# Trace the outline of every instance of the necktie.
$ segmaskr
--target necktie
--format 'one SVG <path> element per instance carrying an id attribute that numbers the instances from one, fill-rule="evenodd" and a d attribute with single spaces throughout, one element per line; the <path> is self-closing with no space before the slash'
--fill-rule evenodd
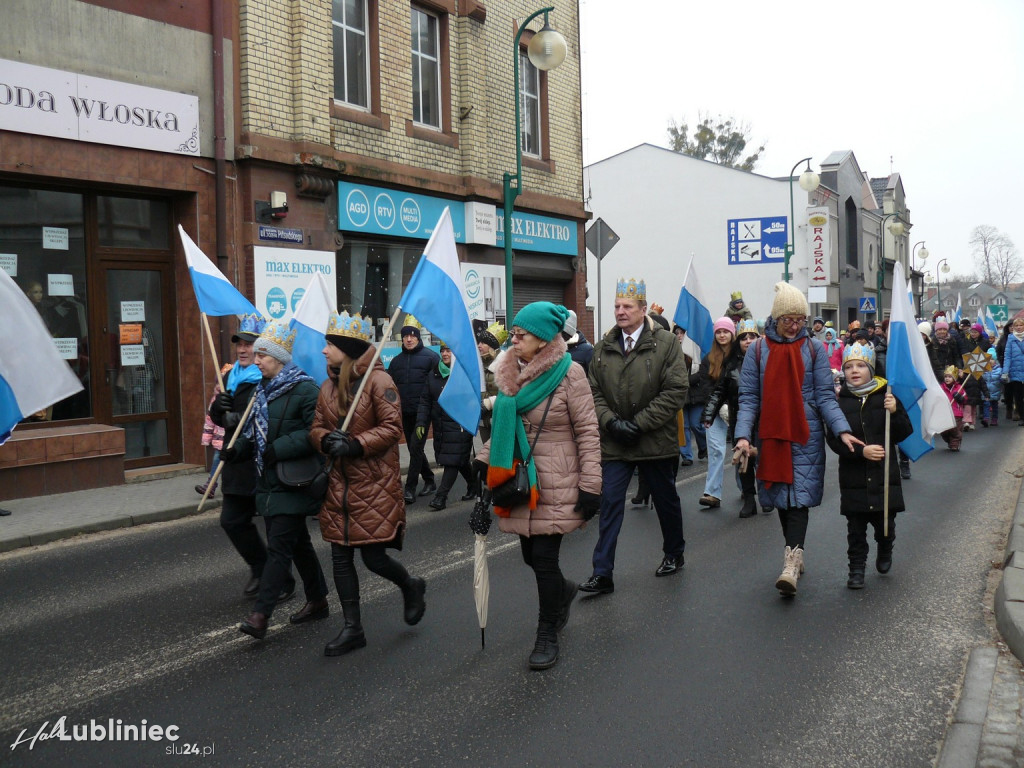
<path id="1" fill-rule="evenodd" d="M 632 350 L 633 346 L 633 338 L 627 335 L 625 343 L 625 351 L 626 355 L 630 354 Z"/>

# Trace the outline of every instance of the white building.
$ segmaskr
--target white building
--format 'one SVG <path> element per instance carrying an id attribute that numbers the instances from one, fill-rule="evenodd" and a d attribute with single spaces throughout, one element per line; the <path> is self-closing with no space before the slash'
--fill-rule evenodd
<path id="1" fill-rule="evenodd" d="M 599 218 L 621 238 L 600 264 L 600 288 L 597 257 L 588 252 L 588 285 L 591 305 L 595 308 L 595 325 L 601 334 L 612 325 L 616 279 L 633 277 L 646 280 L 648 301 L 664 305 L 666 318 L 672 318 L 691 254 L 712 318 L 722 316 L 733 292 L 739 290 L 755 318 L 767 317 L 773 300 L 775 283 L 783 279 L 785 246 L 790 232 L 790 182 L 722 166 L 645 143 L 585 168 L 585 190 L 595 220 Z M 791 282 L 806 293 L 809 285 L 809 252 L 806 231 L 809 204 L 816 205 L 819 193 L 809 194 L 793 183 L 796 223 L 795 254 L 790 262 Z M 835 254 L 837 236 L 833 225 L 829 240 L 829 252 Z M 834 255 L 825 267 L 830 270 Z"/>

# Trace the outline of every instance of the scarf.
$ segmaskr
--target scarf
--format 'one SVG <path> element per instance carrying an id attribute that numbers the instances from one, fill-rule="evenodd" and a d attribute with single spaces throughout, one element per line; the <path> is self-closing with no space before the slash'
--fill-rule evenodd
<path id="1" fill-rule="evenodd" d="M 777 483 L 793 484 L 792 443 L 806 444 L 810 436 L 809 428 L 804 411 L 802 392 L 802 381 L 805 373 L 802 352 L 806 337 L 795 340 L 791 343 L 776 342 L 766 335 L 769 353 L 765 366 L 762 390 L 762 399 L 768 395 L 771 399 L 771 408 L 765 408 L 763 401 L 760 415 L 759 434 L 761 442 L 756 477 L 764 482 L 766 489 Z"/>
<path id="2" fill-rule="evenodd" d="M 837 348 L 839 348 L 841 343 L 836 336 L 831 334 L 824 337 L 823 342 L 827 355 L 831 357 Z"/>
<path id="3" fill-rule="evenodd" d="M 438 365 L 438 369 L 441 374 L 442 378 L 448 378 L 450 374 L 451 370 L 449 366 L 445 365 L 443 361 L 439 361 Z"/>
<path id="4" fill-rule="evenodd" d="M 255 401 L 252 412 L 243 429 L 243 436 L 253 440 L 255 444 L 255 461 L 259 474 L 263 476 L 264 464 L 264 455 L 267 445 L 269 422 L 268 403 L 287 393 L 296 385 L 304 381 L 314 380 L 293 363 L 289 363 L 271 380 L 263 379 L 260 385 L 256 387 Z"/>
<path id="5" fill-rule="evenodd" d="M 515 466 L 530 454 L 530 446 L 521 415 L 531 410 L 547 399 L 564 378 L 573 362 L 571 356 L 567 352 L 546 371 L 523 386 L 514 397 L 501 392 L 497 395 L 492 414 L 491 448 L 487 478 L 488 487 L 495 488 L 513 477 L 515 473 Z M 531 490 L 529 508 L 535 511 L 539 495 L 535 464 L 532 460 L 526 465 Z M 495 515 L 508 516 L 509 510 L 495 506 Z"/>
<path id="6" fill-rule="evenodd" d="M 884 387 L 888 384 L 885 378 L 875 376 L 859 387 L 854 387 L 847 380 L 846 385 L 848 390 L 857 397 L 866 397 L 879 389 Z"/>
<path id="7" fill-rule="evenodd" d="M 262 375 L 258 367 L 254 364 L 243 367 L 237 360 L 231 369 L 225 382 L 226 390 L 231 393 L 236 392 L 238 387 L 243 384 L 250 383 L 256 383 L 261 380 Z"/>

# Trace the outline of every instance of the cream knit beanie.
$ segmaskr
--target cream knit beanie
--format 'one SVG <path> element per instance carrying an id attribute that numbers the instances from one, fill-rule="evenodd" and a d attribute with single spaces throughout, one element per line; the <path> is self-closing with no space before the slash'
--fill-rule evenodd
<path id="1" fill-rule="evenodd" d="M 771 317 L 776 320 L 783 316 L 790 315 L 809 316 L 809 306 L 805 296 L 800 290 L 785 282 L 778 282 L 775 286 L 776 296 L 772 306 Z"/>

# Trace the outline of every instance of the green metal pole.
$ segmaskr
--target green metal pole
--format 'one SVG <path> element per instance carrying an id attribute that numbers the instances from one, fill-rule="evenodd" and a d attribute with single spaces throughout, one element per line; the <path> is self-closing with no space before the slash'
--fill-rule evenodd
<path id="1" fill-rule="evenodd" d="M 885 239 L 884 233 L 886 220 L 893 217 L 899 218 L 899 212 L 884 214 L 881 224 L 880 235 L 880 255 L 878 268 L 877 291 L 876 322 L 880 323 L 882 319 L 882 297 L 884 285 L 885 269 L 884 247 Z"/>
<path id="2" fill-rule="evenodd" d="M 546 7 L 531 14 L 518 28 L 514 41 L 514 85 L 516 165 L 515 186 L 512 185 L 512 175 L 507 172 L 503 174 L 503 201 L 504 219 L 503 224 L 506 300 L 506 326 L 510 329 L 513 316 L 513 278 L 512 219 L 515 201 L 522 191 L 521 109 L 520 104 L 520 43 L 521 37 L 527 26 L 536 17 L 553 11 L 555 7 Z"/>
<path id="3" fill-rule="evenodd" d="M 802 163 L 808 162 L 812 157 L 807 157 L 797 162 L 793 167 L 789 176 L 789 183 L 791 206 L 791 211 L 788 242 L 785 247 L 784 258 L 784 281 L 788 283 L 791 279 L 790 268 L 790 261 L 795 251 L 795 209 L 793 183 L 796 168 Z"/>

